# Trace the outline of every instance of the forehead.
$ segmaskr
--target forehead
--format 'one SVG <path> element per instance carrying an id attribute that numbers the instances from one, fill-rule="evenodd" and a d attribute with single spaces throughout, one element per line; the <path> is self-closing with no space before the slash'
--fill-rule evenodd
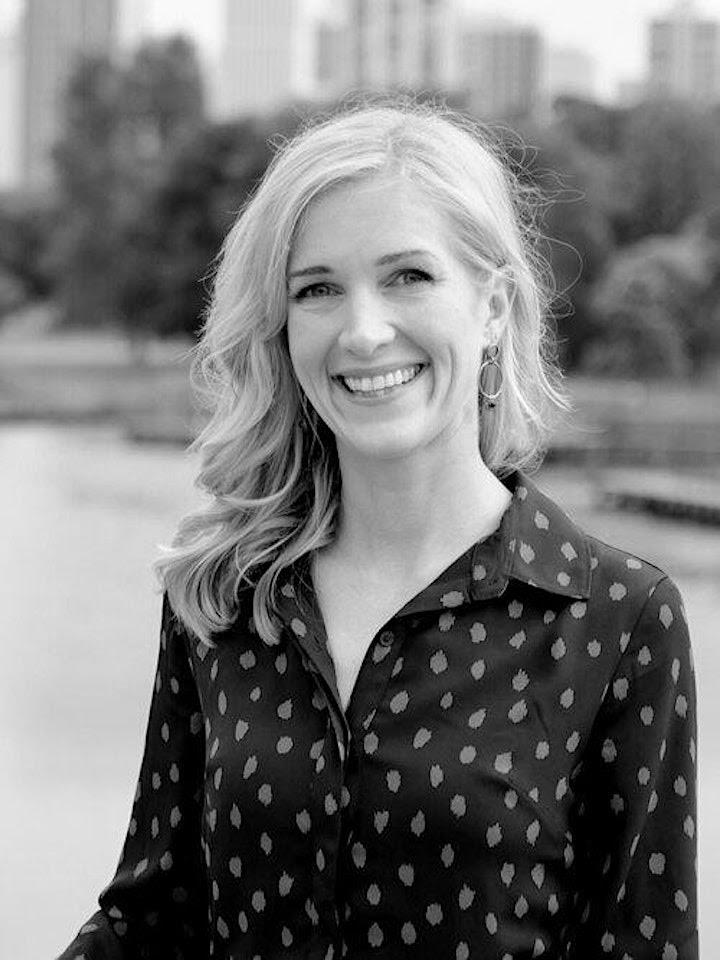
<path id="1" fill-rule="evenodd" d="M 303 266 L 305 258 L 323 255 L 326 260 L 366 252 L 370 254 L 387 252 L 385 248 L 402 249 L 420 247 L 449 255 L 453 232 L 447 218 L 418 186 L 402 177 L 381 177 L 338 185 L 312 202 L 306 210 L 294 241 L 290 259 L 291 267 Z"/>

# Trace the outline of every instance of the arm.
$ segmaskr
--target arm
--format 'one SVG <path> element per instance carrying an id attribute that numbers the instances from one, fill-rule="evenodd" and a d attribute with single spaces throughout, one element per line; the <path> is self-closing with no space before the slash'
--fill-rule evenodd
<path id="1" fill-rule="evenodd" d="M 673 583 L 666 578 L 656 586 L 641 613 L 603 701 L 575 788 L 578 801 L 574 830 L 578 889 L 576 921 L 570 935 L 572 960 L 655 957 L 664 960 L 696 960 L 698 951 L 696 905 L 696 732 L 695 687 L 690 647 L 682 601 Z"/>
<path id="2" fill-rule="evenodd" d="M 207 955 L 205 870 L 200 843 L 201 806 L 204 763 L 204 741 L 198 695 L 190 664 L 187 637 L 164 599 L 159 657 L 142 763 L 128 832 L 115 878 L 99 897 L 100 910 L 84 925 L 71 945 L 61 955 L 59 960 L 118 960 L 151 957 L 155 960 L 185 957 L 197 960 Z"/>

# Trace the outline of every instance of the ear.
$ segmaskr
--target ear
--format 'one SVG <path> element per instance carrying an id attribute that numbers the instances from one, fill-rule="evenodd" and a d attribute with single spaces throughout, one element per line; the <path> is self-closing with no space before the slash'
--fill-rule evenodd
<path id="1" fill-rule="evenodd" d="M 498 270 L 493 275 L 490 281 L 486 292 L 487 302 L 487 312 L 485 334 L 488 343 L 498 343 L 501 338 L 510 319 L 512 312 L 516 289 L 514 281 L 510 275 L 503 270 Z"/>

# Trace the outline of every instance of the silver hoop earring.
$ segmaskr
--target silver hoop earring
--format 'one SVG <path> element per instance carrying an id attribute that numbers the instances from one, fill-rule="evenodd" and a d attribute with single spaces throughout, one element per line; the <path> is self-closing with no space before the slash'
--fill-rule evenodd
<path id="1" fill-rule="evenodd" d="M 499 349 L 498 344 L 492 344 L 485 349 L 479 372 L 479 392 L 484 406 L 490 409 L 495 408 L 498 400 L 502 393 L 504 374 L 498 359 Z"/>

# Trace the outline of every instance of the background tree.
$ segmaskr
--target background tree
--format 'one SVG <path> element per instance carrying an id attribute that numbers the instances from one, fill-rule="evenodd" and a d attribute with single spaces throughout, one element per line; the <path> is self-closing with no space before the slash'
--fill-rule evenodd
<path id="1" fill-rule="evenodd" d="M 66 90 L 64 131 L 54 153 L 58 177 L 59 227 L 54 236 L 52 261 L 58 281 L 56 294 L 65 323 L 122 324 L 120 266 L 132 251 L 138 232 L 143 233 L 142 218 L 171 153 L 201 124 L 203 99 L 200 72 L 192 47 L 181 38 L 145 43 L 125 70 L 102 58 L 83 60 Z"/>
<path id="2" fill-rule="evenodd" d="M 707 280 L 698 299 L 694 302 L 692 311 L 688 317 L 685 338 L 692 368 L 699 372 L 711 371 L 720 356 L 720 206 L 706 208 L 688 221 L 683 232 L 689 242 L 697 244 L 703 252 Z"/>
<path id="3" fill-rule="evenodd" d="M 124 74 L 122 96 L 124 117 L 131 130 L 135 156 L 151 158 L 161 156 L 185 136 L 193 134 L 204 120 L 205 111 L 202 75 L 194 46 L 183 36 L 178 35 L 165 40 L 145 42 L 137 51 L 129 68 Z"/>
<path id="4" fill-rule="evenodd" d="M 292 135 L 299 121 L 295 111 L 287 111 L 265 120 L 251 119 L 233 123 L 208 123 L 180 144 L 169 160 L 156 187 L 152 199 L 134 220 L 127 236 L 127 252 L 118 274 L 119 291 L 118 303 L 127 329 L 137 336 L 179 333 L 194 335 L 198 330 L 207 298 L 207 278 L 225 235 L 250 192 L 261 178 L 272 155 L 271 139 Z"/>
<path id="5" fill-rule="evenodd" d="M 698 308 L 706 295 L 712 276 L 712 268 L 707 245 L 699 234 L 688 233 L 683 235 L 650 237 L 619 250 L 612 256 L 594 291 L 594 309 L 598 327 L 595 338 L 586 347 L 582 358 L 585 368 L 595 373 L 635 376 L 685 376 L 696 367 L 698 358 L 692 347 L 692 335 Z"/>
<path id="6" fill-rule="evenodd" d="M 15 194 L 0 195 L 0 272 L 3 277 L 4 296 L 0 296 L 0 315 L 27 302 L 48 297 L 53 289 L 53 276 L 47 258 L 49 240 L 56 226 L 57 216 L 53 199 L 45 195 Z"/>
<path id="7" fill-rule="evenodd" d="M 43 266 L 29 268 L 21 289 L 38 290 L 47 261 L 53 266 L 62 313 L 68 322 L 118 324 L 140 345 L 149 336 L 197 333 L 208 296 L 208 279 L 226 231 L 267 167 L 276 141 L 292 135 L 305 114 L 334 112 L 338 105 L 297 104 L 276 115 L 218 124 L 205 120 L 200 72 L 192 45 L 178 37 L 144 45 L 126 69 L 98 59 L 84 62 L 73 78 L 67 96 L 65 130 L 56 152 L 59 185 L 57 221 L 50 220 L 50 258 L 39 255 L 32 225 L 24 222 L 15 245 L 0 242 L 0 271 L 26 245 L 27 259 Z M 541 252 L 550 264 L 557 288 L 553 308 L 561 340 L 561 358 L 568 369 L 626 373 L 697 370 L 720 350 L 720 214 L 712 213 L 720 204 L 720 110 L 699 112 L 684 104 L 651 102 L 629 109 L 611 108 L 568 96 L 557 101 L 550 123 L 514 117 L 520 138 L 498 128 L 522 188 L 540 200 Z M 13 272 L 4 299 L 15 302 L 18 286 Z M 469 114 L 468 102 L 460 94 L 447 104 Z M 417 94 L 417 100 L 435 100 L 432 94 Z M 0 205 L 0 227 L 9 216 Z"/>
<path id="8" fill-rule="evenodd" d="M 620 108 L 597 103 L 588 99 L 571 96 L 560 96 L 553 102 L 553 111 L 556 125 L 561 129 L 576 143 L 595 154 L 614 156 L 619 152 L 625 121 L 626 110 Z"/>
<path id="9" fill-rule="evenodd" d="M 538 250 L 550 266 L 555 296 L 551 307 L 557 323 L 563 366 L 573 367 L 577 364 L 586 344 L 595 334 L 591 290 L 615 245 L 607 185 L 613 174 L 613 159 L 594 152 L 577 141 L 569 128 L 560 122 L 542 126 L 526 121 L 521 130 L 521 140 L 514 137 L 504 142 L 520 180 L 530 192 L 531 203 L 539 204 L 538 228 L 541 236 Z"/>
<path id="10" fill-rule="evenodd" d="M 122 195 L 122 130 L 120 119 L 122 76 L 119 70 L 105 58 L 85 59 L 73 75 L 66 92 L 63 135 L 54 152 L 58 181 L 58 199 L 59 221 L 49 256 L 57 279 L 56 295 L 63 319 L 68 323 L 106 322 L 112 318 L 112 267 L 117 258 L 114 226 Z"/>
<path id="11" fill-rule="evenodd" d="M 619 241 L 625 243 L 653 234 L 667 235 L 678 231 L 691 215 L 716 202 L 720 188 L 720 131 L 709 114 L 694 109 L 691 104 L 672 101 L 653 101 L 641 104 L 626 114 L 620 147 L 617 180 L 612 186 L 622 205 L 616 220 L 616 230 Z"/>

